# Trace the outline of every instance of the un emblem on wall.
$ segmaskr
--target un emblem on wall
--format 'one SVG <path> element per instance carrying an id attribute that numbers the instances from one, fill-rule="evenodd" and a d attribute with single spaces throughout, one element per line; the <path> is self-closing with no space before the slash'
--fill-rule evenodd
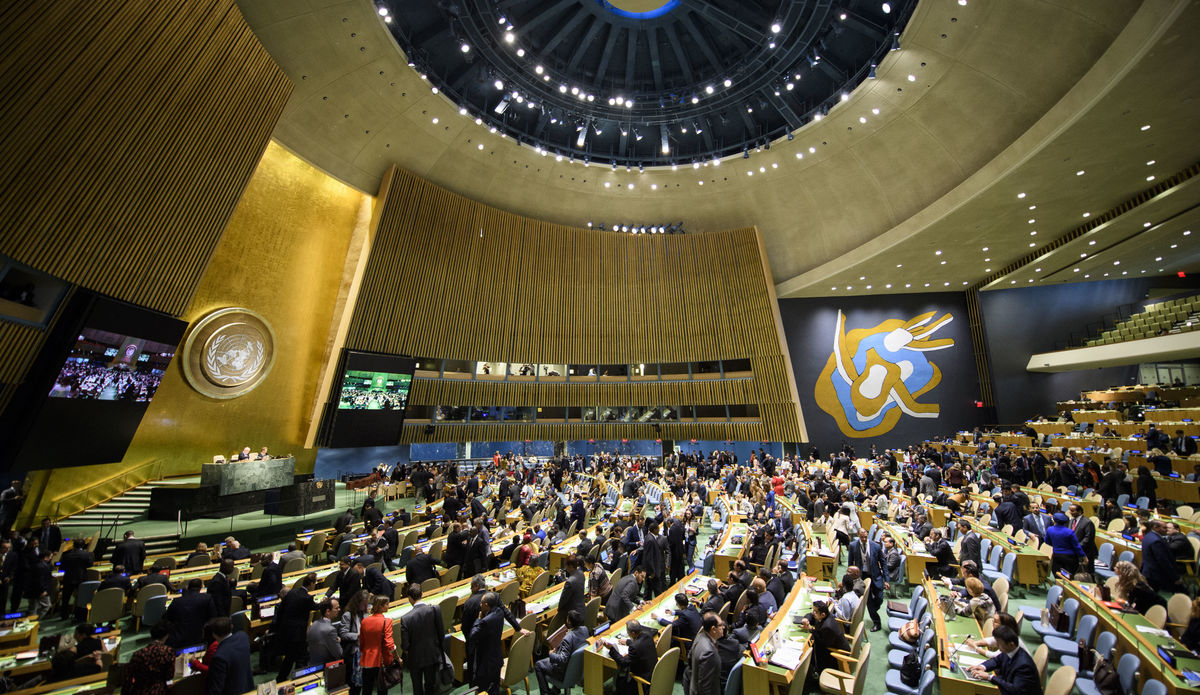
<path id="1" fill-rule="evenodd" d="M 183 349 L 183 373 L 190 385 L 204 395 L 219 399 L 233 398 L 249 392 L 265 379 L 273 363 L 274 351 L 274 335 L 267 321 L 254 312 L 243 308 L 227 308 L 215 311 L 201 318 L 190 331 Z"/>

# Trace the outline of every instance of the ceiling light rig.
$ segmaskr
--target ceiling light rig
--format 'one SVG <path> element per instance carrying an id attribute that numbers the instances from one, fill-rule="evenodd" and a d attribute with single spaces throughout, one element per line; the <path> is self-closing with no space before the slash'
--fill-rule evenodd
<path id="1" fill-rule="evenodd" d="M 758 24 L 760 40 L 747 49 L 717 49 L 713 47 L 744 45 L 744 31 L 685 3 L 669 2 L 665 11 L 638 15 L 635 29 L 619 8 L 592 0 L 566 0 L 595 19 L 566 26 L 542 15 L 561 11 L 562 3 L 536 4 L 519 19 L 502 14 L 495 0 L 462 0 L 456 3 L 403 3 L 398 0 L 378 0 L 379 16 L 396 20 L 387 25 L 411 64 L 454 104 L 490 130 L 549 152 L 610 163 L 670 166 L 677 160 L 710 162 L 745 151 L 748 144 L 800 135 L 805 124 L 823 119 L 831 108 L 847 100 L 862 82 L 872 78 L 889 51 L 899 49 L 899 38 L 916 6 L 916 0 L 863 4 L 850 11 L 835 3 L 815 11 L 807 0 L 778 0 L 773 20 Z M 682 60 L 652 62 L 646 32 L 654 37 L 689 37 L 659 49 Z M 629 137 L 649 128 L 673 129 L 680 139 L 664 148 L 656 138 Z M 689 38 L 698 33 L 710 37 L 713 44 L 703 48 Z M 620 42 L 621 50 L 608 52 L 602 49 L 611 36 Z M 574 127 L 580 120 L 592 126 L 583 132 Z M 857 26 L 870 26 L 871 32 L 852 31 Z"/>

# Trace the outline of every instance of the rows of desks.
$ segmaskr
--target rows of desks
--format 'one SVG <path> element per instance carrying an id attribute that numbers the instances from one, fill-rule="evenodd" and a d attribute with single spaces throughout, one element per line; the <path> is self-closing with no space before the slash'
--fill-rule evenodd
<path id="1" fill-rule="evenodd" d="M 797 581 L 779 609 L 761 632 L 755 645 L 763 661 L 757 661 L 751 656 L 742 657 L 742 692 L 747 694 L 770 693 L 775 686 L 787 692 L 795 679 L 804 680 L 808 675 L 812 655 L 811 632 L 802 628 L 799 624 L 800 619 L 811 612 L 814 600 L 828 600 L 832 598 L 834 587 L 830 582 L 814 582 L 811 587 L 807 581 L 802 578 Z"/>

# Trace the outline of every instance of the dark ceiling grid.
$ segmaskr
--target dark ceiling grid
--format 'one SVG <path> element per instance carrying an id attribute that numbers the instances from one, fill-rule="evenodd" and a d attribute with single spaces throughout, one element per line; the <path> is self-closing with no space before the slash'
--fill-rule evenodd
<path id="1" fill-rule="evenodd" d="M 688 163 L 744 153 L 790 133 L 828 109 L 866 77 L 871 65 L 880 61 L 915 9 L 916 0 L 894 1 L 891 14 L 883 14 L 874 0 L 688 0 L 661 16 L 644 20 L 618 15 L 596 0 L 375 0 L 400 20 L 389 25 L 411 64 L 472 118 L 523 144 L 586 161 L 630 167 Z M 669 153 L 662 153 L 660 131 L 668 134 Z M 513 42 L 505 41 L 505 32 L 511 29 Z"/>

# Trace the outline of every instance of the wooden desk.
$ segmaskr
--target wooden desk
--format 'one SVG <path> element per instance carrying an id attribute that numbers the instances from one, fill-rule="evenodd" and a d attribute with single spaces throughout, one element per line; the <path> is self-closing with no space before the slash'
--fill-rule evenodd
<path id="1" fill-rule="evenodd" d="M 1000 691 L 997 686 L 987 681 L 974 680 L 963 675 L 962 668 L 966 661 L 981 663 L 984 659 L 973 655 L 974 651 L 968 651 L 961 655 L 955 649 L 968 638 L 977 639 L 982 638 L 982 630 L 975 618 L 943 613 L 937 597 L 944 595 L 950 595 L 953 591 L 942 584 L 924 580 L 926 595 L 930 597 L 930 609 L 933 613 L 938 653 L 938 678 L 941 695 L 994 695 Z"/>
<path id="2" fill-rule="evenodd" d="M 742 663 L 743 693 L 754 695 L 771 693 L 771 686 L 780 686 L 786 691 L 795 679 L 806 679 L 811 662 L 812 653 L 811 632 L 800 627 L 795 621 L 811 612 L 813 600 L 831 600 L 834 594 L 830 592 L 817 591 L 809 587 L 805 577 L 801 577 L 796 582 L 783 604 L 761 632 L 756 645 L 765 663 L 756 663 L 752 657 L 744 657 Z M 798 649 L 804 654 L 794 670 L 770 661 L 777 648 L 785 646 Z M 833 590 L 833 585 L 828 582 L 816 582 L 813 586 Z"/>
<path id="3" fill-rule="evenodd" d="M 1015 545 L 1010 542 L 1010 537 L 996 530 L 978 523 L 972 519 L 970 524 L 981 536 L 989 538 L 993 544 L 1004 548 L 1005 553 L 1015 552 L 1018 556 L 1014 566 L 1014 581 L 1026 587 L 1042 584 L 1049 575 L 1049 566 L 1050 558 L 1044 554 L 1024 543 Z"/>
<path id="4" fill-rule="evenodd" d="M 724 578 L 733 568 L 734 562 L 743 556 L 750 527 L 746 523 L 738 522 L 729 522 L 723 531 L 721 539 L 714 552 L 714 572 L 718 578 Z"/>

